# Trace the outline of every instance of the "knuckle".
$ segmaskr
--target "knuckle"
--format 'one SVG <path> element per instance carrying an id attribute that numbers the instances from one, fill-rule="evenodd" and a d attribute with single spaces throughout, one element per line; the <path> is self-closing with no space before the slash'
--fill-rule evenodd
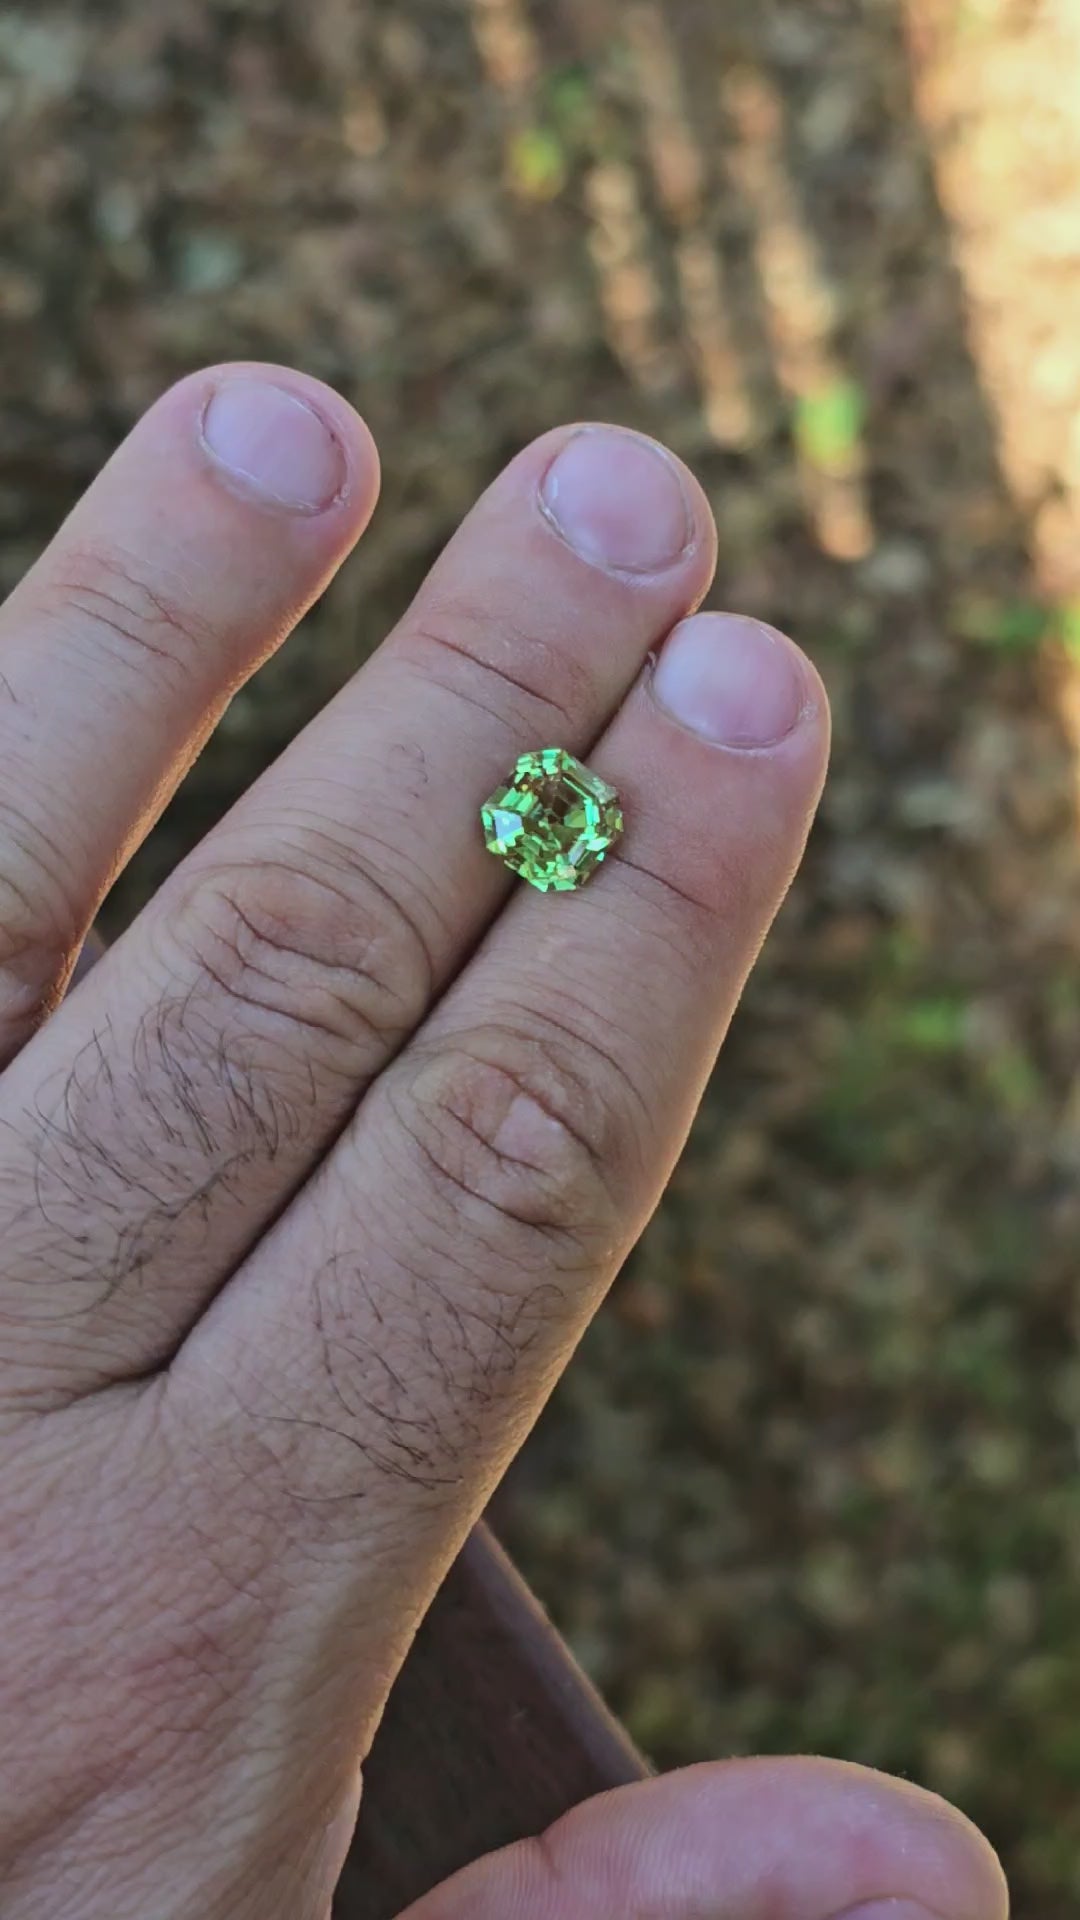
<path id="1" fill-rule="evenodd" d="M 591 1266 L 605 1259 L 618 1232 L 618 1174 L 626 1156 L 625 1117 L 611 1097 L 610 1076 L 593 1073 L 589 1059 L 573 1061 L 568 1040 L 542 1031 L 491 1026 L 458 1037 L 452 1046 L 420 1061 L 397 1105 L 398 1115 L 423 1159 L 456 1208 L 466 1206 L 481 1233 L 486 1216 L 500 1239 L 513 1235 L 516 1255 L 551 1264 L 554 1242 L 569 1265 Z"/>
<path id="2" fill-rule="evenodd" d="M 0 1048 L 24 1036 L 58 1002 L 86 921 L 72 898 L 61 852 L 27 816 L 23 809 L 6 797 L 0 800 L 0 843 L 5 849 L 5 861 L 0 873 Z"/>
<path id="3" fill-rule="evenodd" d="M 165 574 L 149 579 L 140 559 L 118 548 L 88 541 L 65 547 L 51 564 L 44 594 L 46 605 L 68 620 L 73 612 L 92 624 L 96 639 L 106 638 L 119 658 L 142 670 L 147 656 L 176 676 L 182 676 L 215 644 L 214 630 L 192 609 L 178 584 Z"/>
<path id="4" fill-rule="evenodd" d="M 280 856 L 269 862 L 229 866 L 199 877 L 176 915 L 177 935 L 221 994 L 242 1012 L 245 1023 L 301 1041 L 306 1056 L 317 1050 L 349 1077 L 398 1044 L 419 1017 L 432 988 L 433 964 L 419 929 L 386 889 L 362 877 L 343 853 L 336 882 L 323 856 L 321 872 Z"/>
<path id="5" fill-rule="evenodd" d="M 514 624 L 503 609 L 493 610 L 463 596 L 429 589 L 422 612 L 403 636 L 406 645 L 417 654 L 427 679 L 437 674 L 450 692 L 495 712 L 518 732 L 534 735 L 537 729 L 555 725 L 563 729 L 578 726 L 581 714 L 595 708 L 595 693 L 588 671 L 571 650 L 532 628 Z"/>

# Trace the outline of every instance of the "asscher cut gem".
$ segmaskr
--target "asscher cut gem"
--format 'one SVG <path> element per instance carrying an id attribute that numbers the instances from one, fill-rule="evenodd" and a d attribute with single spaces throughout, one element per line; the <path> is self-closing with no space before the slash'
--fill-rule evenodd
<path id="1" fill-rule="evenodd" d="M 486 848 L 538 890 L 572 891 L 586 883 L 623 832 L 623 819 L 616 791 L 565 750 L 555 747 L 525 754 L 517 762 L 509 781 L 486 801 L 481 810 Z"/>

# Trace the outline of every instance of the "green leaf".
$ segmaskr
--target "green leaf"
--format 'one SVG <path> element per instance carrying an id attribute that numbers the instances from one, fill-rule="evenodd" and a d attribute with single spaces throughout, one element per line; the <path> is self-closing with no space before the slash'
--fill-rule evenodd
<path id="1" fill-rule="evenodd" d="M 1075 601 L 1062 606 L 1058 618 L 1058 630 L 1063 647 L 1072 660 L 1080 665 L 1080 601 Z"/>
<path id="2" fill-rule="evenodd" d="M 845 472 L 850 470 L 858 453 L 865 412 L 864 396 L 860 387 L 852 380 L 838 379 L 814 392 L 800 396 L 796 406 L 794 427 L 796 442 L 802 454 L 811 464 L 829 472 Z"/>
<path id="3" fill-rule="evenodd" d="M 963 1046 L 965 1029 L 966 1007 L 963 1000 L 943 996 L 919 1001 L 902 1010 L 897 1021 L 899 1035 L 908 1046 L 922 1052 L 944 1054 L 956 1052 Z"/>
<path id="4" fill-rule="evenodd" d="M 579 64 L 563 68 L 549 77 L 546 90 L 552 116 L 568 132 L 574 131 L 591 112 L 594 104 L 593 86 L 588 69 Z"/>
<path id="5" fill-rule="evenodd" d="M 510 164 L 515 183 L 523 194 L 532 199 L 548 199 L 556 196 L 566 182 L 566 158 L 561 142 L 551 130 L 539 127 L 522 130 L 513 140 L 510 151 Z"/>
<path id="6" fill-rule="evenodd" d="M 1052 630 L 1053 618 L 1044 606 L 1034 601 L 996 602 L 974 596 L 960 608 L 957 625 L 963 637 L 1000 651 L 1023 654 L 1037 650 Z"/>

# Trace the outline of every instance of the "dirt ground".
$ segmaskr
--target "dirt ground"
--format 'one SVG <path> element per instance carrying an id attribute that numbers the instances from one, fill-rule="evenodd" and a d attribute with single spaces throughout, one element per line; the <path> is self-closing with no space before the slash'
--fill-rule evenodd
<path id="1" fill-rule="evenodd" d="M 633 1732 L 660 1764 L 747 1750 L 818 1749 L 902 1771 L 958 1799 L 1003 1850 L 1019 1914 L 1066 1920 L 1080 1895 L 1080 1365 L 1077 1360 L 1080 1118 L 1080 112 L 1080 0 L 339 0 L 39 0 L 0 12 L 0 327 L 0 571 L 10 586 L 136 413 L 172 376 L 217 357 L 252 354 L 296 362 L 337 384 L 367 413 L 385 454 L 385 496 L 369 542 L 284 654 L 243 694 L 108 910 L 114 926 L 375 643 L 481 485 L 526 438 L 568 416 L 611 416 L 661 435 L 703 476 L 722 530 L 715 604 L 752 611 L 795 632 L 823 668 L 836 709 L 834 770 L 808 861 L 761 965 L 669 1196 L 498 1504 L 501 1532 Z"/>

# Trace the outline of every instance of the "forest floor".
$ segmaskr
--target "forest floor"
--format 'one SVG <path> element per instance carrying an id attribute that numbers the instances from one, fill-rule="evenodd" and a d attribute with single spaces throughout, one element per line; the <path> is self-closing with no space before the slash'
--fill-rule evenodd
<path id="1" fill-rule="evenodd" d="M 755 612 L 798 635 L 826 675 L 837 719 L 832 777 L 807 862 L 751 987 L 670 1193 L 497 1504 L 503 1536 L 631 1730 L 660 1764 L 743 1750 L 820 1749 L 904 1772 L 960 1801 L 1003 1850 L 1020 1914 L 1067 1920 L 1080 1897 L 1080 1309 L 1080 772 L 1080 0 L 319 0 L 38 0 L 0 15 L 0 150 L 9 187 L 0 210 L 0 584 L 10 586 L 135 415 L 172 376 L 214 359 L 248 354 L 299 363 L 341 387 L 366 412 L 384 451 L 385 491 L 373 535 L 286 651 L 242 695 L 109 907 L 114 926 L 377 641 L 477 491 L 523 441 L 563 418 L 608 415 L 667 439 L 702 475 L 722 531 L 715 604 Z"/>

